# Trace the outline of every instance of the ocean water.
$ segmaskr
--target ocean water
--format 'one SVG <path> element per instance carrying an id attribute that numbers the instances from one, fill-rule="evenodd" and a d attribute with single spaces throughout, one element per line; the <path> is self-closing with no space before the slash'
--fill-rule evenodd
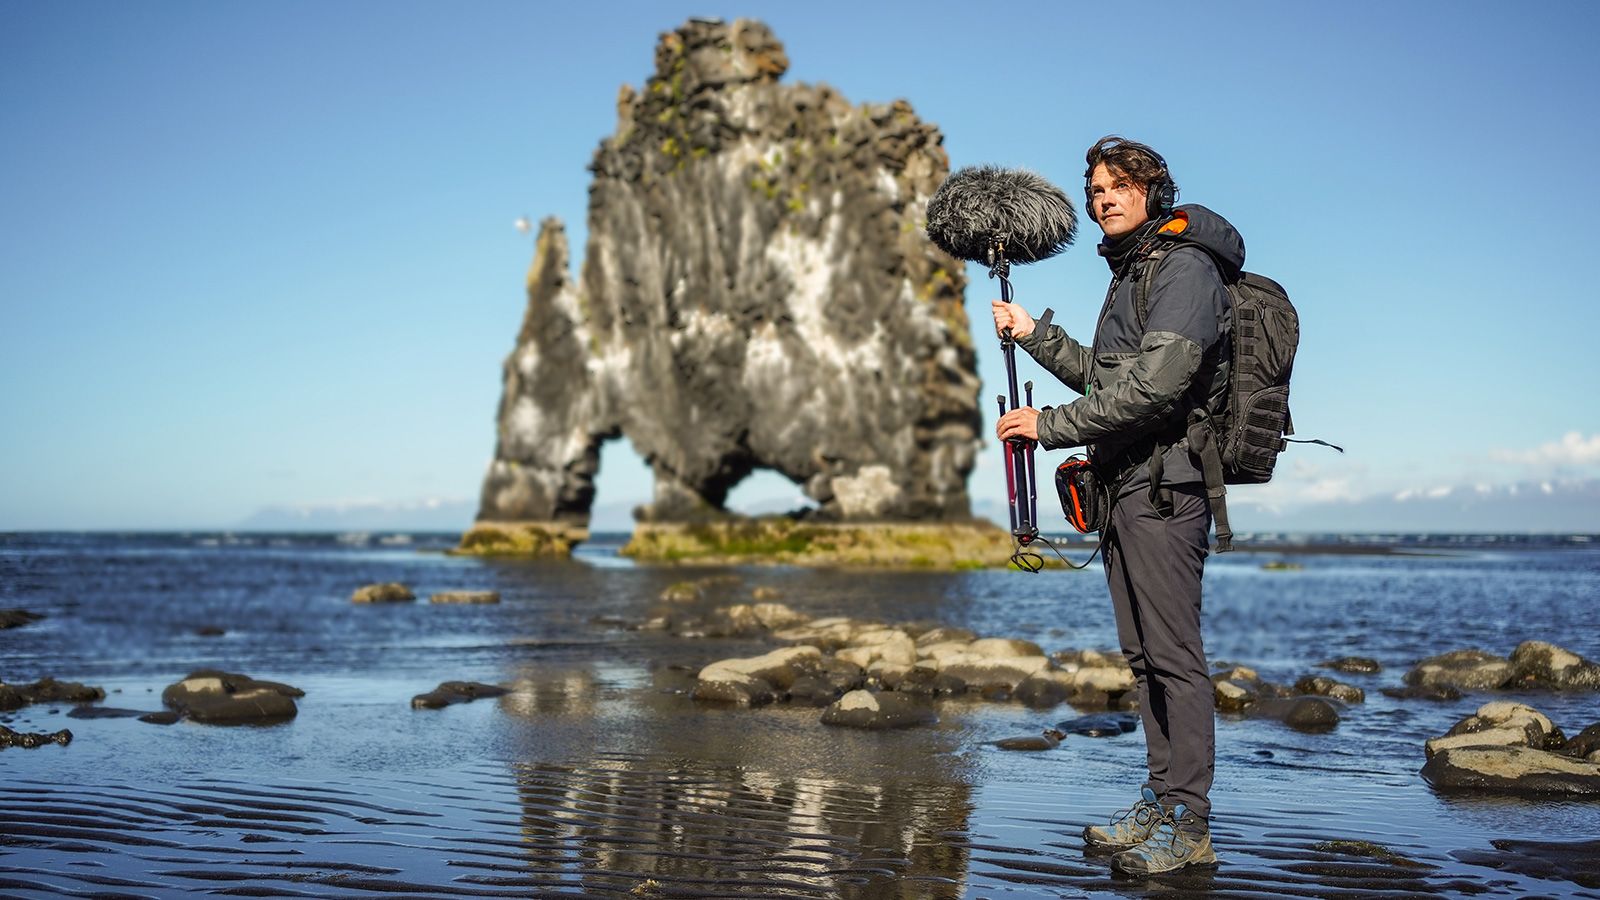
<path id="1" fill-rule="evenodd" d="M 1384 664 L 1379 675 L 1333 675 L 1368 690 L 1331 733 L 1305 735 L 1272 722 L 1219 717 L 1213 829 L 1222 864 L 1214 870 L 1142 883 L 1112 879 L 1104 859 L 1084 855 L 1078 831 L 1130 802 L 1143 773 L 1143 734 L 1069 739 L 1050 752 L 1003 752 L 992 745 L 1078 714 L 963 698 L 940 701 L 938 725 L 881 734 L 823 727 L 814 708 L 729 709 L 698 705 L 683 692 L 694 670 L 713 660 L 771 649 L 758 639 L 690 639 L 635 629 L 670 583 L 717 574 L 726 603 L 766 586 L 803 613 L 953 624 L 1058 650 L 1117 645 L 1101 571 L 890 573 L 768 567 L 692 568 L 635 565 L 616 555 L 623 536 L 599 536 L 568 562 L 535 562 L 447 557 L 454 534 L 0 534 L 0 606 L 44 613 L 43 621 L 0 632 L 0 679 L 12 684 L 49 676 L 105 687 L 104 706 L 155 711 L 162 688 L 198 668 L 221 668 L 305 689 L 295 720 L 266 727 L 158 726 L 125 719 L 70 719 L 67 704 L 30 706 L 0 719 L 16 731 L 73 731 L 71 745 L 0 751 L 0 896 L 166 896 L 191 892 L 281 896 L 669 896 L 1040 897 L 1180 893 L 1346 896 L 1375 892 L 1600 895 L 1600 886 L 1555 876 L 1493 842 L 1600 839 L 1600 803 L 1436 794 L 1419 778 L 1424 742 L 1491 699 L 1516 699 L 1539 708 L 1570 735 L 1600 720 L 1600 694 L 1471 694 L 1447 704 L 1382 697 L 1418 658 L 1468 646 L 1507 655 L 1520 640 L 1547 640 L 1599 660 L 1600 542 L 1585 537 L 1318 536 L 1314 553 L 1276 536 L 1257 536 L 1252 550 L 1214 556 L 1207 565 L 1204 625 L 1208 656 L 1289 683 L 1331 657 L 1361 654 Z M 449 679 L 504 683 L 512 694 L 436 711 L 410 709 L 409 698 Z M 353 605 L 351 591 L 375 581 L 404 581 L 422 598 L 417 604 Z M 452 589 L 499 590 L 497 606 L 429 605 L 427 594 Z M 1381 860 L 1324 842 L 1371 840 L 1415 864 Z"/>

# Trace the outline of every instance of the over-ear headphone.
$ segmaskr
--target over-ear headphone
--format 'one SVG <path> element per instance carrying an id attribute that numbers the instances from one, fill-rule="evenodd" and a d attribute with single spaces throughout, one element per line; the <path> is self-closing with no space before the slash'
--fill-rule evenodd
<path id="1" fill-rule="evenodd" d="M 1119 138 L 1113 147 L 1130 149 L 1145 155 L 1155 162 L 1159 168 L 1159 175 L 1148 184 L 1146 196 L 1146 213 L 1149 220 L 1158 221 L 1170 215 L 1176 204 L 1178 189 L 1170 175 L 1170 171 L 1163 157 L 1148 145 Z M 1084 184 L 1085 207 L 1091 220 L 1099 222 L 1094 208 L 1091 182 L 1093 168 L 1086 172 Z"/>

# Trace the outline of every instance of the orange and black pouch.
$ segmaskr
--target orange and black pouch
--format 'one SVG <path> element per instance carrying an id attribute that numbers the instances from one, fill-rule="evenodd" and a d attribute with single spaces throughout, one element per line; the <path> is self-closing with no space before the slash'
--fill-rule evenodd
<path id="1" fill-rule="evenodd" d="M 1056 468 L 1055 481 L 1065 517 L 1075 530 L 1081 533 L 1098 533 L 1108 525 L 1109 507 L 1108 495 L 1091 462 L 1081 455 L 1073 455 Z"/>

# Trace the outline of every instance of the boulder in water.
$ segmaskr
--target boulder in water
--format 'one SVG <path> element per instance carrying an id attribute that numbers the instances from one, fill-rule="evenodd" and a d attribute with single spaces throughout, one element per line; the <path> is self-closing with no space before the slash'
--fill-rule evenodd
<path id="1" fill-rule="evenodd" d="M 1394 699 L 1422 699 L 1437 702 L 1446 702 L 1460 699 L 1462 695 L 1457 688 L 1447 685 L 1409 685 L 1404 687 L 1390 687 L 1382 688 L 1380 692 L 1385 696 Z"/>
<path id="2" fill-rule="evenodd" d="M 1485 704 L 1473 715 L 1458 721 L 1445 735 L 1425 742 L 1425 754 L 1429 759 L 1442 750 L 1472 746 L 1521 746 L 1537 749 L 1557 749 L 1565 743 L 1565 737 L 1549 718 L 1531 707 L 1517 703 L 1498 701 Z"/>
<path id="3" fill-rule="evenodd" d="M 1245 708 L 1251 718 L 1268 718 L 1280 721 L 1297 730 L 1309 732 L 1324 732 L 1334 729 L 1340 720 L 1339 708 L 1330 700 L 1320 697 L 1303 696 L 1294 698 L 1264 697 Z"/>
<path id="4" fill-rule="evenodd" d="M 1363 703 L 1365 699 L 1364 691 L 1360 688 L 1323 676 L 1308 675 L 1301 678 L 1295 683 L 1294 689 L 1297 694 L 1332 697 L 1346 704 Z"/>
<path id="5" fill-rule="evenodd" d="M 1495 690 L 1506 684 L 1515 675 L 1511 661 L 1479 649 L 1462 649 L 1424 659 L 1403 677 L 1405 684 L 1415 686 L 1447 686 L 1465 690 Z"/>
<path id="6" fill-rule="evenodd" d="M 1350 674 L 1372 674 L 1380 672 L 1383 668 L 1377 660 L 1371 658 L 1354 656 L 1348 656 L 1321 662 L 1319 666 Z"/>
<path id="7" fill-rule="evenodd" d="M 937 717 L 927 705 L 907 696 L 890 693 L 875 693 L 863 690 L 849 692 L 825 710 L 821 720 L 822 724 L 867 729 L 885 729 L 906 727 L 937 723 Z"/>
<path id="8" fill-rule="evenodd" d="M 18 608 L 0 609 L 0 630 L 20 627 L 42 619 L 44 615 Z"/>
<path id="9" fill-rule="evenodd" d="M 1529 794 L 1554 794 L 1600 798 L 1600 764 L 1521 746 L 1480 747 L 1444 748 L 1432 756 L 1422 768 L 1421 775 L 1435 790 L 1446 791 L 1469 790 Z"/>
<path id="10" fill-rule="evenodd" d="M 1556 645 L 1539 641 L 1525 641 L 1516 647 L 1509 659 L 1514 670 L 1513 687 L 1531 687 L 1578 691 L 1600 690 L 1600 665 Z"/>
<path id="11" fill-rule="evenodd" d="M 181 681 L 167 687 L 162 694 L 163 704 L 195 721 L 214 724 L 261 724 L 286 720 L 294 717 L 298 711 L 293 698 L 304 696 L 304 692 L 288 685 L 269 681 L 259 681 L 246 675 L 207 669 L 193 672 Z"/>
<path id="12" fill-rule="evenodd" d="M 1132 732 L 1138 729 L 1140 718 L 1136 715 L 1107 713 L 1099 713 L 1080 717 L 1057 723 L 1054 727 L 1061 732 L 1092 737 L 1113 737 Z"/>
<path id="13" fill-rule="evenodd" d="M 0 749 L 15 747 L 33 749 L 53 742 L 62 746 L 69 744 L 73 736 L 69 730 L 63 729 L 53 733 L 20 733 L 0 724 Z"/>
<path id="14" fill-rule="evenodd" d="M 397 582 L 370 584 L 357 589 L 351 597 L 351 602 L 359 604 L 370 604 L 411 602 L 416 599 L 415 594 L 404 584 Z"/>
<path id="15" fill-rule="evenodd" d="M 496 604 L 500 602 L 502 596 L 496 591 L 457 590 L 433 593 L 430 597 L 430 604 Z"/>
<path id="16" fill-rule="evenodd" d="M 1585 728 L 1565 743 L 1560 752 L 1566 755 L 1578 758 L 1590 758 L 1595 754 L 1600 752 L 1600 723 L 1595 723 Z"/>
<path id="17" fill-rule="evenodd" d="M 1017 751 L 1039 751 L 1053 749 L 1066 737 L 1065 733 L 1055 729 L 1046 729 L 1039 735 L 1004 739 L 994 742 L 995 746 L 1002 750 Z"/>
<path id="18" fill-rule="evenodd" d="M 502 696 L 509 693 L 508 689 L 495 685 L 466 681 L 450 681 L 442 683 L 432 691 L 417 695 L 412 698 L 411 704 L 413 709 L 436 709 L 455 704 L 468 702 L 481 698 Z"/>

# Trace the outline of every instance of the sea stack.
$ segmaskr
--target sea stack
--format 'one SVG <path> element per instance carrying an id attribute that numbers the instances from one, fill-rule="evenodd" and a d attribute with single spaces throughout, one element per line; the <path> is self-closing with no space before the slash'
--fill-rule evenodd
<path id="1" fill-rule="evenodd" d="M 567 232 L 557 219 L 541 222 L 528 281 L 526 317 L 505 367 L 495 455 L 484 482 L 476 525 L 462 541 L 462 552 L 564 555 L 586 537 L 602 443 L 625 436 L 653 470 L 653 500 L 634 511 L 639 524 L 627 553 L 644 558 L 701 559 L 760 556 L 796 562 L 853 554 L 854 563 L 919 566 L 1003 564 L 1011 549 L 1004 530 L 971 519 L 967 482 L 980 446 L 979 382 L 964 301 L 963 265 L 931 244 L 924 232 L 927 200 L 949 171 L 939 129 L 919 119 L 908 102 L 854 105 L 826 85 L 779 84 L 789 59 L 766 24 L 695 19 L 660 38 L 651 75 L 640 89 L 621 88 L 616 133 L 602 140 L 591 164 L 587 238 L 581 277 L 571 276 Z M 803 522 L 742 520 L 723 509 L 730 489 L 759 468 L 783 473 L 818 505 Z"/>

